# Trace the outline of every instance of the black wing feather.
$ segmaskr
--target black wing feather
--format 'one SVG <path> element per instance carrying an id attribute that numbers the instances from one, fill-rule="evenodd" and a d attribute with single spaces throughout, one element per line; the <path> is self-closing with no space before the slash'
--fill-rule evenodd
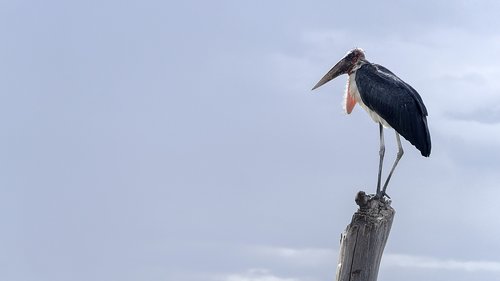
<path id="1" fill-rule="evenodd" d="M 376 64 L 366 63 L 359 68 L 356 72 L 356 83 L 362 100 L 368 108 L 374 111 L 379 115 L 393 128 L 419 150 L 423 156 L 429 156 L 431 149 L 431 141 L 426 118 L 427 114 L 427 110 L 419 94 L 410 86 L 390 71 L 384 67 Z"/>

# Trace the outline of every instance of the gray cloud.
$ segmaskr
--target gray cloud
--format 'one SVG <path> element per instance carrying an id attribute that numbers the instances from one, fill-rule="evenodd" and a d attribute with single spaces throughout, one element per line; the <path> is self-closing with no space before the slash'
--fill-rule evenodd
<path id="1" fill-rule="evenodd" d="M 386 253 L 399 253 L 421 267 L 389 266 L 381 268 L 386 280 L 397 280 L 412 275 L 415 280 L 470 280 L 466 267 L 478 269 L 472 273 L 491 280 L 499 273 L 479 261 L 497 262 L 499 229 L 494 223 L 498 187 L 498 110 L 500 85 L 497 52 L 500 42 L 496 33 L 498 4 L 492 1 L 468 2 L 445 1 L 437 3 L 349 2 L 285 3 L 258 1 L 244 3 L 231 1 L 166 3 L 161 1 L 64 3 L 50 1 L 38 6 L 21 2 L 0 4 L 0 18 L 4 44 L 0 45 L 2 82 L 0 115 L 3 122 L 1 134 L 1 217 L 5 227 L 0 236 L 6 247 L 0 252 L 0 280 L 202 280 L 207 277 L 283 280 L 323 280 L 333 277 L 339 236 L 355 209 L 353 197 L 358 190 L 374 191 L 378 156 L 377 127 L 359 107 L 349 117 L 343 114 L 341 105 L 345 76 L 312 94 L 309 89 L 350 47 L 364 47 L 369 60 L 383 64 L 414 86 L 422 95 L 429 110 L 429 121 L 433 139 L 433 154 L 426 160 L 405 140 L 405 155 L 389 189 L 397 215 Z M 388 164 L 396 153 L 393 132 L 386 132 Z M 267 250 L 258 247 L 249 255 L 247 245 L 270 245 Z M 253 268 L 266 268 L 266 272 L 248 272 Z"/>

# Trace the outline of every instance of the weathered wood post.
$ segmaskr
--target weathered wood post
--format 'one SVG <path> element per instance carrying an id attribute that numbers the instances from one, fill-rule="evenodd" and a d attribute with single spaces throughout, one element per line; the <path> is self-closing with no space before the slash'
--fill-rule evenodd
<path id="1" fill-rule="evenodd" d="M 377 198 L 373 195 L 368 195 L 361 191 L 357 195 L 355 200 L 359 208 L 354 214 L 351 222 L 342 234 L 336 277 L 336 281 L 376 281 L 381 260 L 384 248 L 389 235 L 392 224 L 395 211 L 390 205 L 391 201 L 384 198 Z"/>

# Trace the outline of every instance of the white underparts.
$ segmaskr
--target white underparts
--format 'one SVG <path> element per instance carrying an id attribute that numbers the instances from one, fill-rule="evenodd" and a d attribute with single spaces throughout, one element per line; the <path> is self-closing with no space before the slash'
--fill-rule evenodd
<path id="1" fill-rule="evenodd" d="M 356 101 L 369 115 L 373 120 L 373 121 L 377 123 L 381 123 L 384 127 L 389 128 L 391 127 L 387 122 L 374 111 L 373 111 L 364 104 L 359 93 L 356 83 L 355 78 L 356 72 L 354 72 L 350 75 L 349 75 L 346 87 L 346 91 L 344 95 L 344 100 L 343 104 L 344 112 L 348 113 L 347 112 L 347 100 L 349 93 Z"/>

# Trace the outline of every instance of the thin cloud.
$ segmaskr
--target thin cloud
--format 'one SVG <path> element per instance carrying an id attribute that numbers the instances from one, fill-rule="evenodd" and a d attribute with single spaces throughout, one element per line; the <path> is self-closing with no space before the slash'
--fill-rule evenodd
<path id="1" fill-rule="evenodd" d="M 492 261 L 463 261 L 452 259 L 441 259 L 432 257 L 401 254 L 387 253 L 383 255 L 382 266 L 391 267 L 396 267 L 422 269 L 451 270 L 455 270 L 471 272 L 496 272 L 500 273 L 500 262 Z M 251 253 L 261 255 L 272 258 L 279 262 L 288 263 L 295 265 L 299 264 L 308 266 L 315 265 L 330 265 L 336 263 L 338 256 L 338 252 L 333 250 L 318 248 L 303 248 L 271 247 L 256 247 Z M 234 280 L 223 280 L 226 281 L 240 281 L 236 279 Z"/>
<path id="2" fill-rule="evenodd" d="M 439 259 L 431 257 L 418 256 L 399 254 L 388 254 L 383 257 L 382 266 L 387 266 L 411 268 L 429 269 L 452 270 L 457 270 L 473 272 L 481 271 L 490 272 L 496 272 L 500 273 L 500 262 L 486 261 L 460 261 L 452 259 Z"/>
<path id="3" fill-rule="evenodd" d="M 293 278 L 286 278 L 277 276 L 272 274 L 266 269 L 251 269 L 244 273 L 223 275 L 215 278 L 214 277 L 215 281 L 299 281 L 299 279 Z"/>
<path id="4" fill-rule="evenodd" d="M 497 146 L 500 142 L 500 123 L 483 123 L 475 121 L 465 120 L 444 120 L 437 123 L 442 134 L 449 136 L 457 137 L 467 142 L 482 145 L 488 145 Z"/>
<path id="5" fill-rule="evenodd" d="M 330 265 L 336 262 L 337 257 L 337 252 L 333 250 L 328 249 L 316 248 L 299 248 L 277 247 L 269 247 L 261 246 L 251 249 L 252 253 L 256 255 L 300 266 L 310 267 L 311 266 L 315 266 Z"/>

